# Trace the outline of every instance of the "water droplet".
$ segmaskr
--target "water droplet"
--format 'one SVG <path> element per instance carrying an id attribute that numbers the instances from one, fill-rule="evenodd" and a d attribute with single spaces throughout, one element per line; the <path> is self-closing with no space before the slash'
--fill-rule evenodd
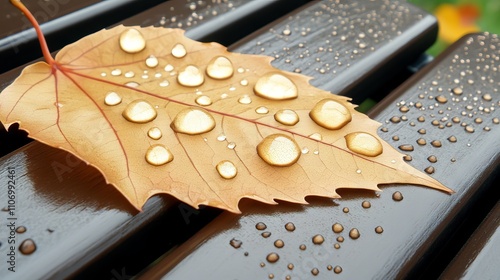
<path id="1" fill-rule="evenodd" d="M 236 249 L 241 247 L 241 246 L 243 242 L 234 238 L 230 240 L 230 245 Z"/>
<path id="2" fill-rule="evenodd" d="M 150 55 L 145 61 L 146 66 L 150 68 L 152 68 L 156 67 L 159 63 L 158 59 L 153 55 Z"/>
<path id="3" fill-rule="evenodd" d="M 354 228 L 350 230 L 349 234 L 350 238 L 354 239 L 358 239 L 360 236 L 359 230 L 355 228 Z"/>
<path id="4" fill-rule="evenodd" d="M 223 160 L 217 164 L 216 168 L 220 176 L 225 179 L 230 179 L 234 178 L 237 174 L 237 169 L 235 165 L 230 161 L 226 160 Z"/>
<path id="5" fill-rule="evenodd" d="M 120 95 L 119 95 L 115 92 L 108 92 L 105 97 L 104 102 L 106 105 L 111 106 L 117 105 L 121 103 L 122 101 L 122 99 Z"/>
<path id="6" fill-rule="evenodd" d="M 352 120 L 351 114 L 345 106 L 338 102 L 332 99 L 323 99 L 316 104 L 309 114 L 312 120 L 317 124 L 325 128 L 334 130 L 342 128 L 344 126 Z"/>
<path id="7" fill-rule="evenodd" d="M 333 232 L 338 233 L 342 232 L 344 228 L 341 224 L 337 223 L 336 223 L 332 225 L 332 228 Z"/>
<path id="8" fill-rule="evenodd" d="M 170 72 L 170 71 L 174 70 L 174 68 L 171 64 L 167 64 L 164 68 L 164 69 L 166 72 Z"/>
<path id="9" fill-rule="evenodd" d="M 299 247 L 299 249 L 303 251 L 307 249 L 306 245 L 305 244 L 301 244 Z"/>
<path id="10" fill-rule="evenodd" d="M 23 241 L 22 242 L 19 246 L 19 250 L 22 254 L 27 255 L 29 255 L 36 251 L 36 246 L 35 242 L 31 239 L 27 239 Z"/>
<path id="11" fill-rule="evenodd" d="M 492 122 L 495 124 L 499 124 L 500 123 L 500 119 L 496 117 L 492 119 Z"/>
<path id="12" fill-rule="evenodd" d="M 408 155 L 404 155 L 403 158 L 405 161 L 412 161 L 412 156 Z"/>
<path id="13" fill-rule="evenodd" d="M 212 102 L 211 98 L 205 95 L 204 95 L 197 97 L 195 101 L 198 105 L 204 106 L 208 106 L 212 104 Z"/>
<path id="14" fill-rule="evenodd" d="M 405 105 L 403 107 L 402 105 L 399 109 L 399 111 L 405 113 L 409 111 L 409 107 Z"/>
<path id="15" fill-rule="evenodd" d="M 263 232 L 262 235 L 261 233 L 262 237 L 267 238 L 271 236 L 271 232 L 265 231 L 267 232 Z"/>
<path id="16" fill-rule="evenodd" d="M 125 85 L 125 86 L 133 88 L 135 88 L 139 86 L 139 83 L 132 81 L 131 82 L 127 82 Z"/>
<path id="17" fill-rule="evenodd" d="M 119 69 L 115 69 L 111 71 L 111 75 L 114 76 L 118 76 L 122 74 L 122 71 Z"/>
<path id="18" fill-rule="evenodd" d="M 344 207 L 343 210 L 344 213 L 349 213 L 349 208 L 348 207 Z"/>
<path id="19" fill-rule="evenodd" d="M 211 131 L 216 126 L 215 120 L 211 114 L 204 109 L 191 107 L 181 110 L 174 119 L 171 124 L 171 128 L 175 131 L 179 133 L 183 133 L 187 134 L 194 135 L 205 133 Z"/>
<path id="20" fill-rule="evenodd" d="M 433 147 L 437 147 L 438 148 L 442 146 L 442 145 L 441 141 L 437 140 L 433 140 L 431 143 L 431 144 Z"/>
<path id="21" fill-rule="evenodd" d="M 377 226 L 375 229 L 375 231 L 378 235 L 379 234 L 383 233 L 383 228 L 381 226 Z"/>
<path id="22" fill-rule="evenodd" d="M 284 241 L 280 239 L 278 239 L 274 242 L 274 246 L 278 248 L 283 248 L 284 246 Z"/>
<path id="23" fill-rule="evenodd" d="M 234 142 L 229 142 L 227 146 L 228 149 L 234 149 L 236 147 L 236 143 Z"/>
<path id="24" fill-rule="evenodd" d="M 282 100 L 293 99 L 298 96 L 298 90 L 296 86 L 290 79 L 283 75 L 279 73 L 268 73 L 257 80 L 254 89 L 255 94 L 261 97 L 273 100 Z"/>
<path id="25" fill-rule="evenodd" d="M 274 263 L 278 261 L 279 260 L 279 256 L 278 254 L 273 252 L 273 253 L 268 254 L 266 258 L 266 260 L 270 263 Z"/>
<path id="26" fill-rule="evenodd" d="M 344 242 L 344 237 L 340 236 L 339 237 L 338 236 L 336 240 L 341 243 Z"/>
<path id="27" fill-rule="evenodd" d="M 416 139 L 418 140 L 416 141 L 418 145 L 422 145 L 420 146 L 426 145 L 426 140 L 422 138 L 418 138 L 420 139 Z"/>
<path id="28" fill-rule="evenodd" d="M 157 144 L 150 146 L 146 152 L 145 158 L 148 163 L 155 166 L 160 166 L 172 161 L 173 159 L 173 154 L 164 146 L 160 144 Z"/>
<path id="29" fill-rule="evenodd" d="M 437 161 L 437 157 L 433 155 L 432 155 L 428 157 L 427 160 L 432 163 L 438 162 Z"/>
<path id="30" fill-rule="evenodd" d="M 161 138 L 162 136 L 162 131 L 157 127 L 153 127 L 149 129 L 147 135 L 152 139 L 157 140 Z"/>
<path id="31" fill-rule="evenodd" d="M 291 34 L 291 30 L 288 28 L 287 28 L 283 30 L 282 33 L 283 35 L 288 36 Z"/>
<path id="32" fill-rule="evenodd" d="M 217 140 L 221 142 L 226 140 L 226 135 L 222 134 L 220 134 L 217 138 Z"/>
<path id="33" fill-rule="evenodd" d="M 371 207 L 371 203 L 368 201 L 363 201 L 362 203 L 362 207 L 366 209 Z"/>
<path id="34" fill-rule="evenodd" d="M 256 227 L 257 230 L 265 230 L 267 228 L 266 224 L 262 223 L 263 222 L 258 222 L 255 227 Z"/>
<path id="35" fill-rule="evenodd" d="M 289 222 L 285 224 L 285 229 L 288 231 L 293 232 L 296 228 L 294 224 L 291 222 Z"/>
<path id="36" fill-rule="evenodd" d="M 414 149 L 415 148 L 411 145 L 408 144 L 404 145 L 400 145 L 398 148 L 403 151 L 413 151 Z"/>
<path id="37" fill-rule="evenodd" d="M 335 243 L 334 246 L 335 249 L 340 249 L 340 247 L 341 247 L 339 243 Z"/>
<path id="38" fill-rule="evenodd" d="M 393 123 L 397 123 L 401 122 L 401 118 L 396 116 L 394 116 L 390 118 L 390 121 Z"/>
<path id="39" fill-rule="evenodd" d="M 380 155 L 383 151 L 382 144 L 377 138 L 370 134 L 363 132 L 355 132 L 349 134 L 345 136 L 346 143 L 348 148 L 352 151 L 366 156 L 373 157 Z"/>
<path id="40" fill-rule="evenodd" d="M 315 140 L 319 141 L 323 141 L 321 140 L 323 139 L 321 134 L 319 133 L 314 133 L 308 136 L 308 137 Z"/>
<path id="41" fill-rule="evenodd" d="M 119 41 L 120 47 L 122 50 L 128 53 L 137 53 L 141 51 L 145 48 L 146 44 L 146 42 L 141 32 L 135 28 L 131 28 L 126 30 L 121 33 Z"/>
<path id="42" fill-rule="evenodd" d="M 332 265 L 328 265 L 327 268 L 330 272 L 333 268 L 333 266 Z"/>
<path id="43" fill-rule="evenodd" d="M 392 196 L 393 200 L 398 201 L 399 201 L 403 200 L 403 196 L 401 192 L 397 191 L 395 192 L 394 192 Z"/>
<path id="44" fill-rule="evenodd" d="M 265 267 L 265 263 L 261 262 L 260 265 L 261 267 Z"/>
<path id="45" fill-rule="evenodd" d="M 269 109 L 268 108 L 264 106 L 261 106 L 257 108 L 256 107 L 255 112 L 258 114 L 265 114 L 269 113 Z"/>
<path id="46" fill-rule="evenodd" d="M 315 276 L 319 274 L 319 269 L 317 268 L 313 268 L 311 271 L 311 273 Z"/>
<path id="47" fill-rule="evenodd" d="M 127 78 L 132 78 L 136 75 L 135 74 L 133 71 L 129 71 L 127 72 L 123 75 Z"/>
<path id="48" fill-rule="evenodd" d="M 252 102 L 251 98 L 247 95 L 244 95 L 238 99 L 238 101 L 240 104 L 244 104 L 247 105 L 251 103 Z"/>
<path id="49" fill-rule="evenodd" d="M 277 111 L 274 115 L 274 119 L 278 122 L 285 125 L 292 126 L 299 122 L 299 117 L 295 111 L 288 109 L 284 109 Z"/>
<path id="50" fill-rule="evenodd" d="M 145 123 L 149 122 L 153 120 L 157 117 L 157 112 L 149 102 L 144 100 L 139 99 L 131 102 L 127 106 L 121 115 L 130 122 L 139 123 Z"/>
<path id="51" fill-rule="evenodd" d="M 455 136 L 451 136 L 447 138 L 448 141 L 453 143 L 457 142 L 457 138 Z"/>
<path id="52" fill-rule="evenodd" d="M 17 231 L 15 232 L 22 234 L 20 233 L 25 233 L 27 230 L 28 229 L 24 226 L 20 226 L 18 227 L 17 227 L 15 231 Z"/>
<path id="53" fill-rule="evenodd" d="M 469 125 L 467 125 L 464 129 L 465 131 L 469 133 L 473 133 L 475 131 L 474 127 L 473 127 Z"/>
<path id="54" fill-rule="evenodd" d="M 291 263 L 290 262 L 287 266 L 287 267 L 289 270 L 293 270 L 294 269 L 294 265 Z"/>
<path id="55" fill-rule="evenodd" d="M 199 70 L 199 68 L 193 65 L 188 65 L 185 69 L 178 74 L 177 79 L 178 83 L 184 86 L 189 87 L 196 87 L 201 85 L 204 81 L 204 77 L 203 73 Z"/>
<path id="56" fill-rule="evenodd" d="M 312 237 L 312 242 L 317 245 L 319 245 L 323 243 L 325 241 L 323 236 L 319 234 L 316 235 Z"/>
<path id="57" fill-rule="evenodd" d="M 274 273 L 273 275 L 272 273 L 268 275 L 269 280 L 270 279 L 274 279 Z"/>
<path id="58" fill-rule="evenodd" d="M 342 267 L 337 265 L 338 266 L 335 266 L 333 270 L 336 274 L 340 274 L 342 271 Z"/>
<path id="59" fill-rule="evenodd" d="M 491 101 L 492 99 L 492 95 L 488 93 L 486 94 L 485 94 L 482 96 L 483 100 L 487 101 Z"/>
<path id="60" fill-rule="evenodd" d="M 187 53 L 187 51 L 183 44 L 177 44 L 172 48 L 171 52 L 172 56 L 174 56 L 176 58 L 180 58 L 184 57 Z"/>
<path id="61" fill-rule="evenodd" d="M 234 71 L 233 65 L 232 64 L 230 60 L 226 57 L 222 56 L 219 56 L 212 59 L 207 66 L 206 71 L 207 75 L 212 78 L 220 80 L 221 79 L 225 79 L 229 78 L 233 75 Z"/>
<path id="62" fill-rule="evenodd" d="M 461 88 L 457 87 L 455 88 L 453 88 L 452 91 L 455 95 L 460 95 L 464 92 L 463 91 Z"/>
<path id="63" fill-rule="evenodd" d="M 426 129 L 422 129 L 424 128 L 420 129 L 419 128 L 418 133 L 424 135 L 422 134 L 426 134 Z"/>
<path id="64" fill-rule="evenodd" d="M 289 166 L 297 162 L 301 154 L 301 151 L 295 140 L 286 135 L 282 134 L 272 134 L 263 139 L 257 146 L 257 152 L 260 157 L 267 163 L 274 166 Z"/>
<path id="65" fill-rule="evenodd" d="M 437 102 L 441 103 L 442 104 L 446 103 L 448 100 L 445 96 L 441 95 L 440 95 L 435 98 Z"/>
<path id="66" fill-rule="evenodd" d="M 424 171 L 429 174 L 433 174 L 435 172 L 435 168 L 431 166 L 430 166 L 426 168 L 425 167 Z"/>

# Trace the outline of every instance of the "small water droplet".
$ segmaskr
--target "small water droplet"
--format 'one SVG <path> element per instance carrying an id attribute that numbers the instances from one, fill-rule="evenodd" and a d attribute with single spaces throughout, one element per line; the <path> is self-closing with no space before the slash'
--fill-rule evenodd
<path id="1" fill-rule="evenodd" d="M 148 163 L 155 166 L 160 166 L 170 162 L 173 160 L 173 154 L 164 146 L 160 144 L 157 144 L 150 146 L 146 152 L 145 158 Z"/>
<path id="2" fill-rule="evenodd" d="M 27 239 L 23 241 L 22 241 L 20 245 L 19 246 L 19 250 L 21 253 L 25 255 L 29 255 L 36 251 L 36 246 L 35 242 L 31 239 Z"/>
<path id="3" fill-rule="evenodd" d="M 273 252 L 273 253 L 268 254 L 266 258 L 266 260 L 270 263 L 274 263 L 278 261 L 279 260 L 279 256 L 278 254 Z"/>
<path id="4" fill-rule="evenodd" d="M 461 88 L 457 87 L 455 88 L 453 88 L 452 91 L 455 95 L 460 95 L 464 92 L 463 91 Z"/>
<path id="5" fill-rule="evenodd" d="M 403 200 L 403 196 L 401 192 L 397 191 L 393 193 L 392 197 L 394 201 L 399 201 Z"/>
<path id="6" fill-rule="evenodd" d="M 321 134 L 319 133 L 314 133 L 308 136 L 308 137 L 315 140 L 319 141 L 323 141 L 321 140 L 323 139 Z"/>
<path id="7" fill-rule="evenodd" d="M 119 95 L 115 92 L 108 92 L 105 97 L 104 102 L 106 105 L 111 106 L 117 105 L 121 103 L 122 101 L 122 99 L 120 95 Z"/>
<path id="8" fill-rule="evenodd" d="M 115 69 L 111 71 L 111 75 L 114 76 L 118 76 L 122 74 L 122 71 L 119 69 Z"/>
<path id="9" fill-rule="evenodd" d="M 236 249 L 240 248 L 243 242 L 234 238 L 230 240 L 230 245 Z"/>
<path id="10" fill-rule="evenodd" d="M 412 161 L 412 156 L 408 155 L 404 155 L 403 158 L 405 161 Z"/>
<path id="11" fill-rule="evenodd" d="M 266 224 L 265 224 L 262 222 L 258 222 L 255 227 L 256 227 L 257 230 L 265 230 L 267 228 Z"/>
<path id="12" fill-rule="evenodd" d="M 216 168 L 220 176 L 225 179 L 230 179 L 234 178 L 237 174 L 237 169 L 235 165 L 230 161 L 226 160 L 223 160 L 217 164 Z"/>
<path id="13" fill-rule="evenodd" d="M 153 120 L 157 117 L 157 112 L 149 102 L 145 100 L 138 99 L 129 103 L 121 115 L 130 122 L 139 123 L 145 123 L 149 122 Z"/>
<path id="14" fill-rule="evenodd" d="M 256 107 L 255 112 L 258 114 L 265 114 L 269 113 L 269 109 L 268 108 L 264 106 L 261 106 L 257 108 Z"/>
<path id="15" fill-rule="evenodd" d="M 189 87 L 195 87 L 199 86 L 204 83 L 204 77 L 203 73 L 199 70 L 199 68 L 193 65 L 188 65 L 185 69 L 178 74 L 177 79 L 178 83 L 184 86 Z"/>
<path id="16" fill-rule="evenodd" d="M 294 269 L 294 265 L 291 263 L 290 262 L 287 266 L 287 267 L 289 270 L 293 270 Z"/>
<path id="17" fill-rule="evenodd" d="M 357 174 L 361 174 L 362 172 L 362 170 L 361 169 L 357 169 L 356 172 Z"/>
<path id="18" fill-rule="evenodd" d="M 212 104 L 212 102 L 211 98 L 205 95 L 200 95 L 202 96 L 198 96 L 195 101 L 198 105 L 204 106 L 208 106 Z"/>
<path id="19" fill-rule="evenodd" d="M 344 213 L 349 213 L 349 208 L 348 207 L 344 207 L 343 210 Z"/>
<path id="20" fill-rule="evenodd" d="M 338 266 L 335 266 L 333 270 L 336 274 L 340 274 L 342 271 L 342 267 L 337 265 Z"/>
<path id="21" fill-rule="evenodd" d="M 159 62 L 157 58 L 153 55 L 150 55 L 145 61 L 146 66 L 150 68 L 154 68 L 154 67 L 158 66 Z"/>
<path id="22" fill-rule="evenodd" d="M 328 265 L 327 268 L 327 270 L 331 271 L 333 268 L 333 266 L 332 265 Z"/>
<path id="23" fill-rule="evenodd" d="M 303 251 L 307 249 L 306 245 L 305 244 L 301 244 L 299 247 L 299 249 Z"/>
<path id="24" fill-rule="evenodd" d="M 362 203 L 362 207 L 366 209 L 371 207 L 371 203 L 368 201 L 363 201 Z"/>
<path id="25" fill-rule="evenodd" d="M 401 118 L 396 116 L 394 116 L 390 118 L 390 121 L 393 123 L 397 123 L 401 122 Z"/>
<path id="26" fill-rule="evenodd" d="M 226 135 L 222 134 L 220 134 L 217 138 L 217 140 L 221 142 L 226 140 Z"/>
<path id="27" fill-rule="evenodd" d="M 261 234 L 263 236 L 261 237 L 267 238 L 271 236 L 271 232 L 266 231 Z"/>
<path id="28" fill-rule="evenodd" d="M 257 80 L 254 89 L 255 94 L 261 97 L 273 100 L 284 100 L 297 98 L 298 94 L 298 90 L 296 86 L 290 79 L 283 75 L 279 73 L 268 73 Z"/>
<path id="29" fill-rule="evenodd" d="M 316 235 L 312 237 L 312 242 L 317 245 L 319 245 L 323 243 L 325 241 L 323 236 L 319 234 Z"/>
<path id="30" fill-rule="evenodd" d="M 163 81 L 159 83 L 160 88 L 161 87 L 165 87 L 169 86 L 169 84 L 168 80 L 163 80 Z"/>
<path id="31" fill-rule="evenodd" d="M 127 72 L 123 75 L 127 78 L 132 78 L 136 75 L 135 74 L 133 71 L 129 71 Z"/>
<path id="32" fill-rule="evenodd" d="M 432 155 L 428 157 L 427 160 L 432 163 L 438 162 L 437 161 L 437 157 L 433 155 Z"/>
<path id="33" fill-rule="evenodd" d="M 291 222 L 289 222 L 285 224 L 285 229 L 290 232 L 292 232 L 296 229 L 295 225 Z"/>
<path id="34" fill-rule="evenodd" d="M 336 240 L 341 243 L 344 242 L 344 237 L 340 236 L 339 237 L 338 236 Z"/>
<path id="35" fill-rule="evenodd" d="M 465 126 L 464 130 L 469 133 L 473 133 L 475 131 L 474 127 L 470 126 L 472 125 L 468 125 L 466 126 Z"/>
<path id="36" fill-rule="evenodd" d="M 333 130 L 340 129 L 352 120 L 351 114 L 345 106 L 338 102 L 332 99 L 323 99 L 316 104 L 309 114 L 312 120 L 317 124 L 325 128 Z"/>
<path id="37" fill-rule="evenodd" d="M 405 113 L 409 111 L 409 107 L 405 105 L 403 107 L 402 105 L 399 109 L 399 111 Z"/>
<path id="38" fill-rule="evenodd" d="M 183 44 L 175 44 L 171 51 L 172 56 L 174 56 L 176 58 L 180 58 L 184 57 L 187 53 L 187 51 Z"/>
<path id="39" fill-rule="evenodd" d="M 227 146 L 228 149 L 234 149 L 236 147 L 236 143 L 234 142 L 229 142 Z"/>
<path id="40" fill-rule="evenodd" d="M 136 82 L 132 81 L 130 82 L 128 82 L 124 85 L 131 88 L 137 88 L 140 84 Z"/>
<path id="41" fill-rule="evenodd" d="M 315 276 L 319 274 L 319 269 L 318 268 L 314 268 L 311 270 L 311 274 Z"/>
<path id="42" fill-rule="evenodd" d="M 437 102 L 441 103 L 442 104 L 446 103 L 448 100 L 445 96 L 441 95 L 440 95 L 435 98 Z"/>
<path id="43" fill-rule="evenodd" d="M 486 94 L 485 94 L 482 96 L 483 100 L 487 101 L 491 101 L 492 99 L 492 95 L 488 93 Z"/>
<path id="44" fill-rule="evenodd" d="M 119 42 L 120 48 L 124 51 L 128 53 L 137 53 L 141 51 L 145 48 L 146 44 L 146 42 L 141 32 L 133 27 L 122 32 L 120 36 Z"/>
<path id="45" fill-rule="evenodd" d="M 283 30 L 282 33 L 283 35 L 288 36 L 291 34 L 291 30 L 288 28 L 287 28 Z"/>
<path id="46" fill-rule="evenodd" d="M 433 147 L 437 147 L 438 148 L 442 146 L 442 145 L 441 141 L 437 140 L 433 140 L 431 143 L 431 144 Z"/>
<path id="47" fill-rule="evenodd" d="M 333 232 L 338 233 L 342 232 L 344 228 L 340 223 L 336 223 L 332 225 L 332 228 Z"/>
<path id="48" fill-rule="evenodd" d="M 431 166 L 428 167 L 424 169 L 426 173 L 431 174 L 433 174 L 435 172 L 435 168 Z"/>
<path id="49" fill-rule="evenodd" d="M 297 162 L 301 154 L 301 151 L 295 140 L 286 135 L 282 134 L 273 134 L 266 137 L 258 144 L 257 148 L 257 152 L 260 157 L 267 163 L 273 166 L 289 166 Z"/>
<path id="50" fill-rule="evenodd" d="M 341 247 L 342 246 L 338 243 L 335 243 L 334 246 L 335 249 L 340 249 Z"/>
<path id="51" fill-rule="evenodd" d="M 447 140 L 452 143 L 453 143 L 457 142 L 457 138 L 456 137 L 452 135 L 453 136 L 448 137 Z"/>
<path id="52" fill-rule="evenodd" d="M 207 66 L 206 71 L 207 75 L 212 78 L 215 79 L 221 80 L 222 79 L 226 79 L 230 78 L 233 74 L 234 73 L 234 69 L 232 64 L 230 60 L 226 57 L 222 56 L 217 56 L 219 57 L 214 57 L 209 63 Z"/>
<path id="53" fill-rule="evenodd" d="M 413 151 L 414 149 L 413 145 L 405 144 L 407 145 L 400 145 L 398 148 L 403 151 Z"/>
<path id="54" fill-rule="evenodd" d="M 363 132 L 355 132 L 349 134 L 345 136 L 346 143 L 348 148 L 352 151 L 365 156 L 374 157 L 382 154 L 383 150 L 381 142 L 374 136 L 370 134 Z"/>
<path id="55" fill-rule="evenodd" d="M 426 143 L 427 143 L 425 139 L 421 138 L 418 138 L 420 139 L 416 139 L 418 140 L 416 141 L 418 145 L 422 145 L 421 146 L 426 145 Z"/>
<path id="56" fill-rule="evenodd" d="M 149 129 L 147 135 L 152 139 L 157 140 L 161 138 L 162 136 L 162 131 L 157 127 L 153 127 Z"/>
<path id="57" fill-rule="evenodd" d="M 173 65 L 169 64 L 167 64 L 164 68 L 164 69 L 166 72 L 170 72 L 170 71 L 174 70 L 174 69 Z"/>
<path id="58" fill-rule="evenodd" d="M 284 246 L 284 241 L 280 239 L 278 239 L 274 242 L 274 246 L 278 248 L 283 248 Z"/>
<path id="59" fill-rule="evenodd" d="M 359 230 L 355 228 L 354 228 L 350 230 L 349 234 L 350 238 L 354 239 L 358 239 L 360 236 Z"/>
<path id="60" fill-rule="evenodd" d="M 183 133 L 191 135 L 195 135 L 205 133 L 211 131 L 216 126 L 215 120 L 211 114 L 204 109 L 191 107 L 182 110 L 178 113 L 174 119 L 171 124 L 171 128 L 175 131 L 179 133 Z"/>
<path id="61" fill-rule="evenodd" d="M 295 111 L 288 109 L 284 109 L 277 111 L 274 115 L 274 119 L 278 122 L 285 125 L 292 126 L 299 122 L 299 117 Z"/>
<path id="62" fill-rule="evenodd" d="M 383 228 L 381 226 L 377 226 L 375 229 L 375 231 L 378 235 L 379 234 L 383 233 Z"/>
<path id="63" fill-rule="evenodd" d="M 28 229 L 24 226 L 21 226 L 17 227 L 15 231 L 16 231 L 16 232 L 21 234 L 26 232 L 27 230 Z"/>
<path id="64" fill-rule="evenodd" d="M 251 98 L 247 95 L 244 95 L 238 99 L 238 101 L 240 104 L 244 104 L 247 105 L 251 103 L 252 102 Z"/>

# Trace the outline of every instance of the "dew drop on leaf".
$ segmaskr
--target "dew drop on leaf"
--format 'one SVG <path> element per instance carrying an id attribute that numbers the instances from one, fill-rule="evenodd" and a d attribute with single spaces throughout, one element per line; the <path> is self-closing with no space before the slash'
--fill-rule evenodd
<path id="1" fill-rule="evenodd" d="M 322 141 L 323 138 L 321 134 L 319 133 L 314 133 L 308 136 L 308 137 L 315 140 L 320 141 Z"/>
<path id="2" fill-rule="evenodd" d="M 146 42 L 141 32 L 138 30 L 134 28 L 130 28 L 121 33 L 119 41 L 120 47 L 122 50 L 128 53 L 137 53 L 141 51 L 145 48 L 146 44 Z"/>
<path id="3" fill-rule="evenodd" d="M 310 116 L 313 121 L 320 126 L 329 129 L 333 130 L 340 129 L 352 120 L 351 114 L 345 106 L 338 102 L 332 99 L 326 99 L 322 100 L 318 102 L 310 112 Z"/>
<path id="4" fill-rule="evenodd" d="M 117 105 L 121 103 L 122 102 L 122 98 L 115 92 L 108 92 L 105 97 L 104 102 L 106 105 L 111 106 Z"/>
<path id="5" fill-rule="evenodd" d="M 161 87 L 165 87 L 169 86 L 169 84 L 168 80 L 165 80 L 159 83 L 160 88 Z"/>
<path id="6" fill-rule="evenodd" d="M 267 99 L 276 100 L 282 100 L 293 99 L 298 97 L 298 91 L 297 87 L 290 79 L 283 75 L 278 73 L 268 73 L 257 80 L 254 89 L 255 94 L 259 96 Z"/>
<path id="7" fill-rule="evenodd" d="M 199 68 L 193 65 L 188 65 L 185 69 L 178 74 L 177 79 L 178 83 L 184 86 L 189 87 L 196 87 L 204 83 L 204 77 L 203 73 L 199 70 Z"/>
<path id="8" fill-rule="evenodd" d="M 135 82 L 131 81 L 133 82 L 128 82 L 124 85 L 131 88 L 135 88 L 139 86 L 140 84 L 136 82 Z"/>
<path id="9" fill-rule="evenodd" d="M 172 161 L 173 159 L 173 154 L 164 146 L 160 144 L 157 144 L 150 146 L 146 152 L 146 156 L 145 157 L 147 162 L 152 165 L 156 166 L 160 166 Z"/>
<path id="10" fill-rule="evenodd" d="M 128 71 L 124 74 L 126 78 L 133 78 L 135 75 L 136 74 L 132 71 Z"/>
<path id="11" fill-rule="evenodd" d="M 288 109 L 284 109 L 277 111 L 274 116 L 275 120 L 280 123 L 285 125 L 292 126 L 298 123 L 299 121 L 299 117 L 295 111 Z"/>
<path id="12" fill-rule="evenodd" d="M 156 67 L 159 63 L 158 59 L 153 55 L 150 55 L 145 61 L 146 66 L 150 68 L 152 68 Z"/>
<path id="13" fill-rule="evenodd" d="M 111 75 L 114 76 L 118 76 L 122 74 L 122 71 L 119 69 L 115 69 L 111 71 Z"/>
<path id="14" fill-rule="evenodd" d="M 171 123 L 171 127 L 175 132 L 188 134 L 191 135 L 195 135 L 205 133 L 210 131 L 214 128 L 216 124 L 214 119 L 212 115 L 204 109 L 191 107 L 183 110 L 179 112 Z"/>
<path id="15" fill-rule="evenodd" d="M 370 134 L 363 132 L 355 132 L 349 134 L 345 136 L 347 147 L 352 151 L 365 156 L 374 157 L 380 155 L 383 151 L 382 144 L 377 138 Z"/>
<path id="16" fill-rule="evenodd" d="M 218 80 L 230 78 L 233 74 L 234 73 L 234 69 L 232 64 L 230 60 L 226 57 L 223 56 L 219 56 L 212 59 L 207 66 L 206 71 L 207 75 L 212 78 Z"/>
<path id="17" fill-rule="evenodd" d="M 217 164 L 216 168 L 220 176 L 225 179 L 230 179 L 234 178 L 237 174 L 237 169 L 235 165 L 230 161 L 226 160 L 223 160 Z"/>
<path id="18" fill-rule="evenodd" d="M 185 56 L 187 53 L 187 51 L 183 44 L 177 44 L 172 48 L 171 55 L 177 58 L 181 58 Z"/>
<path id="19" fill-rule="evenodd" d="M 122 114 L 124 118 L 131 122 L 138 123 L 145 123 L 149 122 L 153 120 L 157 117 L 157 112 L 149 102 L 144 100 L 139 99 L 131 102 L 125 109 Z"/>
<path id="20" fill-rule="evenodd" d="M 148 130 L 148 136 L 152 139 L 157 140 L 161 138 L 162 137 L 162 133 L 160 129 L 157 127 L 153 127 Z"/>
<path id="21" fill-rule="evenodd" d="M 171 64 L 167 64 L 164 69 L 166 72 L 169 72 L 173 70 L 174 68 Z"/>
<path id="22" fill-rule="evenodd" d="M 212 102 L 211 98 L 205 95 L 203 95 L 196 98 L 195 101 L 198 105 L 204 106 L 208 106 L 212 104 Z"/>
<path id="23" fill-rule="evenodd" d="M 255 110 L 256 113 L 259 114 L 265 114 L 269 113 L 269 109 L 268 108 L 264 106 L 259 106 L 261 107 L 257 107 Z"/>
<path id="24" fill-rule="evenodd" d="M 273 166 L 289 166 L 297 162 L 301 154 L 301 151 L 297 143 L 293 139 L 286 135 L 282 134 L 273 134 L 266 137 L 258 144 L 257 148 L 257 152 L 260 157 L 267 163 Z"/>
<path id="25" fill-rule="evenodd" d="M 238 101 L 241 105 L 242 104 L 248 105 L 249 104 L 252 102 L 251 98 L 247 95 L 245 95 L 241 97 L 238 100 Z"/>
<path id="26" fill-rule="evenodd" d="M 217 138 L 217 140 L 221 142 L 226 140 L 226 135 L 222 134 L 220 134 Z"/>

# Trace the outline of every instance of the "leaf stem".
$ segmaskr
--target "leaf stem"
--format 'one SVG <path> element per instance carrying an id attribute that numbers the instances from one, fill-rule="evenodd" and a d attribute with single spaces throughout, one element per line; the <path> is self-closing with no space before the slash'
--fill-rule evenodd
<path id="1" fill-rule="evenodd" d="M 48 64 L 53 65 L 55 64 L 55 61 L 50 52 L 47 45 L 46 41 L 39 24 L 33 15 L 28 9 L 21 1 L 22 0 L 10 0 L 11 4 L 13 5 L 20 10 L 31 23 L 33 26 L 37 34 L 42 52 L 45 59 Z"/>

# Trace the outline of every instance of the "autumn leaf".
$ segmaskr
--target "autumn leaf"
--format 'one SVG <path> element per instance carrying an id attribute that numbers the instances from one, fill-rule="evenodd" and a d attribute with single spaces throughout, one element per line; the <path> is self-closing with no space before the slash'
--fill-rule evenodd
<path id="1" fill-rule="evenodd" d="M 68 151 L 98 169 L 109 183 L 113 185 L 139 210 L 151 195 L 167 193 L 195 207 L 204 204 L 239 213 L 238 202 L 245 197 L 271 204 L 277 199 L 298 203 L 306 203 L 305 196 L 339 197 L 336 190 L 340 188 L 376 190 L 382 184 L 405 183 L 427 186 L 448 192 L 452 191 L 432 178 L 406 164 L 401 154 L 377 136 L 378 123 L 355 110 L 349 99 L 312 87 L 308 77 L 278 70 L 271 66 L 269 57 L 231 53 L 218 43 L 201 43 L 185 38 L 182 30 L 150 27 L 145 28 L 120 26 L 107 30 L 102 30 L 63 48 L 53 60 L 46 49 L 44 53 L 47 62 L 39 62 L 25 68 L 20 77 L 0 94 L 0 121 L 7 127 L 16 122 L 37 141 Z"/>

